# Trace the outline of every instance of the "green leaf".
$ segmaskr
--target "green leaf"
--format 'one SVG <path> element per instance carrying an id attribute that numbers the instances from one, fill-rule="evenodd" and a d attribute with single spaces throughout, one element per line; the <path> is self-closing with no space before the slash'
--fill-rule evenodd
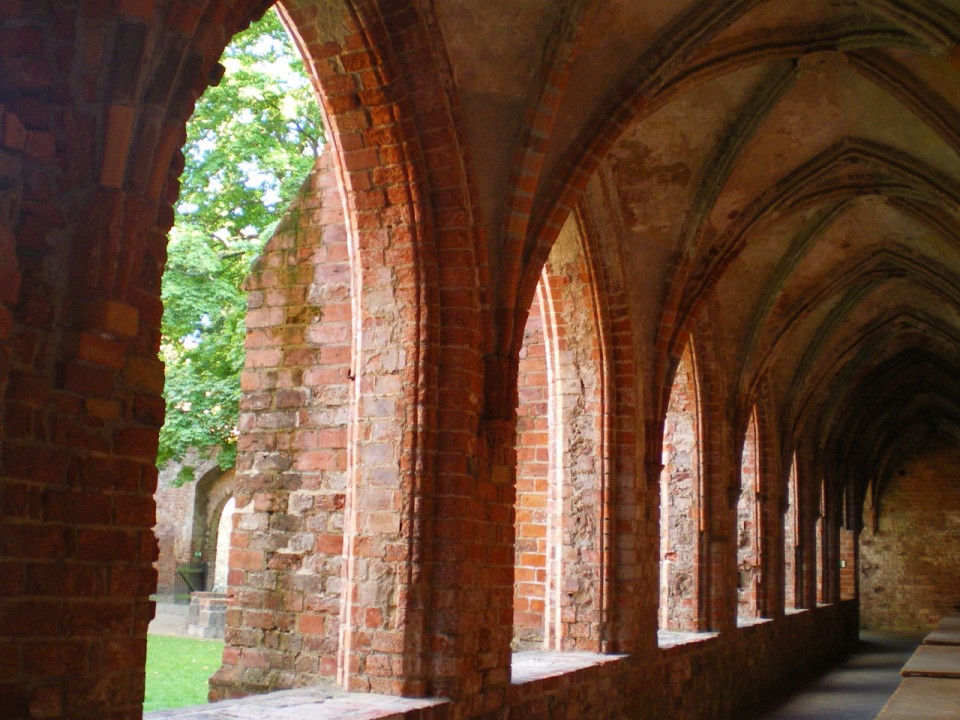
<path id="1" fill-rule="evenodd" d="M 198 102 L 187 129 L 186 162 L 174 229 L 171 234 L 162 291 L 164 305 L 160 354 L 166 365 L 166 421 L 161 431 L 157 464 L 182 460 L 191 447 L 205 457 L 215 457 L 224 470 L 235 462 L 241 372 L 244 361 L 246 296 L 241 287 L 251 265 L 310 170 L 325 139 L 318 108 L 302 63 L 274 11 L 234 39 L 221 59 L 227 71 L 219 86 L 209 89 Z M 178 478 L 190 482 L 193 469 L 185 469 Z"/>

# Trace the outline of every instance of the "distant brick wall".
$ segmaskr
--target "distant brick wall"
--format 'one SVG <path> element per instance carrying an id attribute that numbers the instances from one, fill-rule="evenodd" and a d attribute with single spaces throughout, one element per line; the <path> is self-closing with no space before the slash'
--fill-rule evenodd
<path id="1" fill-rule="evenodd" d="M 699 424 L 697 387 L 692 353 L 689 343 L 676 372 L 665 421 L 663 440 L 663 467 L 660 480 L 660 625 L 661 629 L 694 631 L 699 629 L 698 603 L 699 593 L 699 555 L 700 471 Z"/>
<path id="2" fill-rule="evenodd" d="M 236 465 L 237 499 L 228 582 L 232 600 L 228 612 L 223 666 L 211 682 L 211 697 L 227 697 L 309 683 L 312 679 L 336 675 L 340 625 L 345 492 L 347 488 L 347 430 L 351 409 L 351 277 L 342 208 L 329 152 L 320 160 L 256 264 L 248 280 L 249 293 L 247 359 L 243 375 L 238 456 Z"/>
<path id="3" fill-rule="evenodd" d="M 869 512 L 865 512 L 866 526 L 860 537 L 861 562 L 860 567 L 861 616 L 864 627 L 915 630 L 930 629 L 960 601 L 960 505 L 960 447 L 939 444 L 925 448 L 899 466 L 881 500 L 878 530 L 871 528 Z"/>
<path id="4" fill-rule="evenodd" d="M 155 566 L 157 570 L 157 595 L 170 596 L 174 594 L 176 585 L 176 570 L 179 565 L 187 564 L 193 561 L 194 544 L 194 511 L 196 488 L 196 482 L 189 482 L 177 487 L 172 484 L 179 472 L 181 466 L 177 464 L 168 464 L 159 475 L 158 486 L 155 498 L 157 505 L 157 522 L 154 528 L 159 548 L 158 556 Z"/>
<path id="5" fill-rule="evenodd" d="M 517 647 L 540 647 L 544 641 L 544 617 L 547 581 L 548 486 L 550 481 L 550 461 L 549 382 L 541 305 L 538 292 L 531 307 L 525 330 L 518 371 L 517 467 L 516 482 L 515 523 L 514 642 Z"/>
<path id="6" fill-rule="evenodd" d="M 792 458 L 787 481 L 783 529 L 784 537 L 784 598 L 785 608 L 790 609 L 798 607 L 800 600 L 798 589 L 798 573 L 801 563 L 797 547 L 799 523 L 799 498 L 797 490 L 797 474 L 796 459 Z"/>
<path id="7" fill-rule="evenodd" d="M 193 478 L 177 487 L 176 480 L 184 463 L 168 463 L 159 474 L 158 489 L 154 496 L 157 504 L 157 522 L 154 528 L 159 550 L 158 557 L 154 565 L 158 572 L 157 595 L 171 596 L 186 589 L 177 576 L 177 568 L 182 565 L 205 566 L 205 585 L 198 590 L 211 590 L 216 564 L 217 527 L 224 504 L 234 493 L 234 476 L 232 470 L 221 471 L 215 460 L 199 458 L 193 450 L 189 452 L 184 462 L 194 467 Z"/>
<path id="8" fill-rule="evenodd" d="M 759 511 L 757 505 L 760 477 L 759 441 L 756 412 L 750 417 L 743 446 L 740 469 L 740 492 L 737 507 L 737 558 L 738 580 L 738 617 L 753 618 L 759 615 L 758 598 L 758 586 L 761 579 L 759 523 Z"/>
<path id="9" fill-rule="evenodd" d="M 841 528 L 839 535 L 840 581 L 840 597 L 844 600 L 855 599 L 857 592 L 856 584 L 857 564 L 857 553 L 856 538 L 853 531 Z"/>

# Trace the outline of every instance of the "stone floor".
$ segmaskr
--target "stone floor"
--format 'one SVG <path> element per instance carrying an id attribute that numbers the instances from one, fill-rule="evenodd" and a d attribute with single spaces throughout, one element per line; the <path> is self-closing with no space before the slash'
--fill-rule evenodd
<path id="1" fill-rule="evenodd" d="M 899 671 L 922 641 L 923 634 L 885 633 L 862 631 L 860 647 L 841 665 L 821 675 L 805 688 L 784 699 L 776 705 L 760 709 L 741 720 L 873 720 L 889 699 L 901 681 Z"/>
<path id="2" fill-rule="evenodd" d="M 189 604 L 175 604 L 171 602 L 157 601 L 156 606 L 156 613 L 148 628 L 148 633 L 156 635 L 172 635 L 188 637 L 187 623 Z"/>

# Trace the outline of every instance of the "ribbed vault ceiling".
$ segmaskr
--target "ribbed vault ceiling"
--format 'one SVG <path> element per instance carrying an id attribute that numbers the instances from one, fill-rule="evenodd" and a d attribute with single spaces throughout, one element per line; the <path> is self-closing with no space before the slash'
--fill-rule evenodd
<path id="1" fill-rule="evenodd" d="M 733 416 L 743 421 L 761 383 L 769 390 L 787 448 L 803 442 L 821 457 L 823 474 L 836 481 L 855 480 L 862 499 L 868 480 L 881 489 L 904 457 L 932 436 L 960 438 L 960 1 L 798 0 L 743 1 L 521 0 L 483 4 L 482 22 L 475 1 L 449 0 L 433 3 L 459 89 L 489 242 L 509 259 L 502 278 L 515 269 L 527 280 L 518 288 L 500 285 L 500 303 L 507 308 L 529 301 L 538 266 L 563 219 L 575 205 L 591 217 L 595 243 L 622 261 L 640 344 L 653 348 L 665 318 L 672 328 L 668 357 L 678 358 L 698 322 L 708 318 Z M 668 368 L 651 350 L 644 366 Z M 512 255 L 528 266 L 510 269 Z"/>

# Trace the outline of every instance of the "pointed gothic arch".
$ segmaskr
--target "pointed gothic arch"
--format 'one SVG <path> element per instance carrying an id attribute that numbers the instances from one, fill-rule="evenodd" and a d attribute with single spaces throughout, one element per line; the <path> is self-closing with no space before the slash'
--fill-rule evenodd
<path id="1" fill-rule="evenodd" d="M 659 626 L 661 630 L 694 631 L 701 629 L 700 607 L 701 583 L 701 556 L 702 510 L 700 414 L 699 387 L 694 340 L 691 336 L 682 354 L 675 373 L 664 423 L 662 459 L 663 469 L 660 475 L 660 597 Z"/>

